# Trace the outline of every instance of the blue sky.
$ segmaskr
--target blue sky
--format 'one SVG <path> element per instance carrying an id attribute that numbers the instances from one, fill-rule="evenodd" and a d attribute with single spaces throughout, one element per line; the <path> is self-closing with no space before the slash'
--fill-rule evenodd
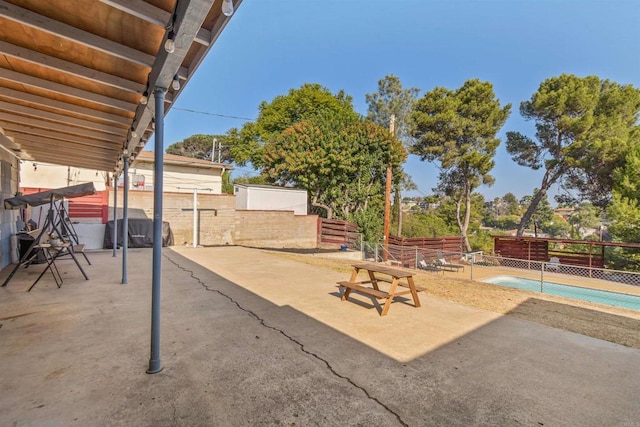
<path id="1" fill-rule="evenodd" d="M 437 86 L 457 88 L 467 79 L 476 78 L 492 82 L 500 102 L 512 104 L 512 114 L 499 134 L 513 130 L 533 135 L 533 125 L 519 116 L 519 102 L 530 98 L 544 79 L 561 74 L 592 75 L 640 87 L 640 0 L 277 0 L 244 0 L 227 27 L 180 96 L 175 107 L 255 119 L 258 105 L 305 83 L 318 83 L 335 92 L 341 89 L 353 97 L 356 110 L 366 115 L 365 93 L 376 92 L 378 80 L 389 74 L 397 74 L 405 87 L 419 87 L 423 93 Z M 495 185 L 478 189 L 489 199 L 512 192 L 520 198 L 539 186 L 542 174 L 516 165 L 505 152 L 504 138 L 496 156 Z M 167 116 L 165 131 L 166 146 L 197 133 L 222 134 L 232 127 L 240 127 L 245 121 L 175 110 Z M 436 184 L 437 166 L 411 155 L 405 168 L 420 189 L 407 195 L 428 195 Z M 252 171 L 245 169 L 234 172 L 236 177 Z"/>

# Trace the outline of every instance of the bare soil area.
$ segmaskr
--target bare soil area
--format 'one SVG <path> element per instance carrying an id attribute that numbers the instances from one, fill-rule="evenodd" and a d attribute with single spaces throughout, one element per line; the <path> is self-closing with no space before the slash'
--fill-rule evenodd
<path id="1" fill-rule="evenodd" d="M 516 317 L 526 320 L 631 347 L 640 350 L 640 311 L 615 307 L 611 306 L 504 287 L 452 277 L 446 274 L 417 271 L 414 276 L 416 284 L 426 294 L 461 304 Z M 281 252 L 270 252 L 275 255 L 300 262 L 330 269 L 348 274 L 354 261 L 347 260 L 323 258 L 319 256 Z"/>

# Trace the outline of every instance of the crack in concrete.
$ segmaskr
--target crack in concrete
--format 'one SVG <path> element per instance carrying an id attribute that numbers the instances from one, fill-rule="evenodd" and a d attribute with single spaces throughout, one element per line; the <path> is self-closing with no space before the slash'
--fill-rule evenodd
<path id="1" fill-rule="evenodd" d="M 399 423 L 403 426 L 408 427 L 408 424 L 401 418 L 399 414 L 391 409 L 377 398 L 371 395 L 366 388 L 355 383 L 352 379 L 337 372 L 328 361 L 315 353 L 306 349 L 304 344 L 277 327 L 266 324 L 265 320 L 252 311 L 242 306 L 232 297 L 224 293 L 218 289 L 212 288 L 205 283 L 190 270 L 184 267 L 168 256 L 163 254 L 163 256 L 171 262 L 177 267 L 187 273 L 195 280 L 206 290 L 211 292 L 215 292 L 227 299 L 241 310 L 253 317 L 263 326 L 279 333 L 298 346 L 302 352 L 324 363 L 328 370 L 335 376 L 346 381 L 354 387 L 363 392 L 367 398 L 375 402 L 391 414 L 395 416 Z"/>

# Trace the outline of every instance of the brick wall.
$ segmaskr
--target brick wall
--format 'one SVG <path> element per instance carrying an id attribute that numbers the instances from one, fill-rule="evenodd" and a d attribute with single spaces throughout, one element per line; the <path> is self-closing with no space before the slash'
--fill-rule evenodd
<path id="1" fill-rule="evenodd" d="M 235 211 L 235 196 L 224 194 L 214 194 L 198 193 L 199 223 L 199 245 L 220 245 L 231 244 L 262 247 L 283 248 L 317 248 L 317 215 L 297 216 L 291 211 Z M 188 193 L 163 193 L 163 220 L 169 222 L 173 233 L 175 245 L 191 245 L 193 241 L 193 195 Z M 145 191 L 129 191 L 129 218 L 153 218 L 153 192 Z M 122 219 L 122 192 L 118 190 L 118 217 Z M 111 191 L 110 199 L 109 220 L 113 219 L 113 194 Z"/>
<path id="2" fill-rule="evenodd" d="M 235 224 L 234 243 L 240 245 L 261 247 L 284 248 L 317 248 L 317 225 L 318 219 L 317 215 L 295 216 L 292 211 L 259 211 L 237 210 L 235 217 Z"/>

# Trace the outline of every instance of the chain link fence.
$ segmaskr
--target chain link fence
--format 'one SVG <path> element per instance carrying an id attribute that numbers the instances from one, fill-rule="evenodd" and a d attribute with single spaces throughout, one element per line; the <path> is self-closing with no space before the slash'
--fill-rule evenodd
<path id="1" fill-rule="evenodd" d="M 371 262 L 380 262 L 395 266 L 446 274 L 454 277 L 547 293 L 616 305 L 616 303 L 607 302 L 609 297 L 603 294 L 627 294 L 635 301 L 625 307 L 640 307 L 640 273 L 634 272 L 601 268 L 594 268 L 563 264 L 552 258 L 547 262 L 543 262 L 509 258 L 485 254 L 481 251 L 466 253 L 426 249 L 418 247 L 387 245 L 381 243 L 359 242 L 363 260 Z"/>

